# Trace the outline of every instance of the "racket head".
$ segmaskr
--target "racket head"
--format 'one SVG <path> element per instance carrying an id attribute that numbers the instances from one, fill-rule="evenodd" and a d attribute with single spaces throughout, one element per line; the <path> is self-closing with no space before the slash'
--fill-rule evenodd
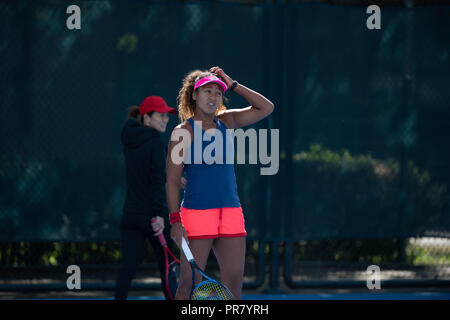
<path id="1" fill-rule="evenodd" d="M 191 294 L 190 300 L 234 300 L 233 296 L 229 289 L 217 281 L 211 279 L 207 279 L 207 280 L 200 282 L 194 289 Z"/>
<path id="2" fill-rule="evenodd" d="M 165 277 L 164 282 L 165 280 L 165 286 L 169 300 L 174 300 L 179 283 L 180 266 L 180 262 L 170 250 L 167 244 L 163 232 L 159 237 L 160 242 L 163 248 L 165 257 Z M 169 264 L 169 256 L 172 260 Z"/>
<path id="3" fill-rule="evenodd" d="M 206 275 L 200 267 L 196 263 L 193 256 L 191 251 L 183 236 L 182 241 L 182 249 L 187 259 L 191 266 L 192 272 L 192 288 L 190 298 L 192 300 L 235 300 L 229 289 L 219 282 Z M 207 280 L 201 282 L 196 286 L 194 286 L 195 282 L 195 269 Z"/>
<path id="4" fill-rule="evenodd" d="M 175 296 L 179 284 L 180 264 L 180 263 L 176 261 L 172 261 L 167 267 L 166 276 L 166 286 L 170 299 L 173 300 Z"/>

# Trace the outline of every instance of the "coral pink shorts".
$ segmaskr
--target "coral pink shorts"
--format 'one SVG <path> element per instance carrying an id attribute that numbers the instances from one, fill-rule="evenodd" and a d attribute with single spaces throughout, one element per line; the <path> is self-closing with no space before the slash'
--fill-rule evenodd
<path id="1" fill-rule="evenodd" d="M 204 210 L 190 209 L 181 207 L 180 212 L 183 225 L 187 233 L 188 239 L 207 239 L 223 237 L 241 237 L 247 235 L 245 228 L 245 221 L 243 215 L 242 207 L 217 208 Z"/>

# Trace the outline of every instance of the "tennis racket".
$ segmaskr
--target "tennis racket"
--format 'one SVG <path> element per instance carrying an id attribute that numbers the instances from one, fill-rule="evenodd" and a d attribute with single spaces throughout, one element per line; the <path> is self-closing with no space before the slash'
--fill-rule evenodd
<path id="1" fill-rule="evenodd" d="M 206 275 L 196 264 L 190 249 L 184 237 L 182 237 L 182 249 L 185 255 L 191 266 L 192 272 L 192 284 L 191 289 L 190 300 L 235 300 L 232 294 L 228 288 L 219 282 Z M 195 269 L 206 279 L 195 286 Z"/>
<path id="2" fill-rule="evenodd" d="M 164 253 L 165 257 L 165 286 L 170 300 L 174 300 L 175 294 L 178 286 L 178 282 L 180 267 L 180 261 L 173 254 L 168 247 L 166 240 L 162 232 L 158 237 L 158 238 L 163 248 Z M 172 260 L 169 264 L 169 256 L 170 256 Z M 153 218 L 152 222 L 157 219 Z"/>

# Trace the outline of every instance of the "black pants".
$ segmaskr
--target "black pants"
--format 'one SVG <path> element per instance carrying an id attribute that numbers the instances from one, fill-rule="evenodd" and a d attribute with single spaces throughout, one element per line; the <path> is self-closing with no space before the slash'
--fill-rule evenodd
<path id="1" fill-rule="evenodd" d="M 160 243 L 158 237 L 154 237 L 154 232 L 151 227 L 151 218 L 146 216 L 130 215 L 125 214 L 121 224 L 121 238 L 122 260 L 120 271 L 116 281 L 115 296 L 115 300 L 123 300 L 127 299 L 132 279 L 136 272 L 139 265 L 142 261 L 146 239 L 149 240 L 155 254 L 161 277 L 161 287 L 166 298 L 169 299 L 165 282 L 165 258 L 163 248 Z M 170 225 L 165 218 L 165 225 L 164 234 L 169 248 L 173 253 L 173 241 L 170 237 Z"/>

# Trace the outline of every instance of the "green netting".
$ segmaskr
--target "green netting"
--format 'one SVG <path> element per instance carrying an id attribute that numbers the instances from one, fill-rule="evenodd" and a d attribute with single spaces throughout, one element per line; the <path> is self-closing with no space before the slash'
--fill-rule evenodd
<path id="1" fill-rule="evenodd" d="M 250 237 L 260 239 L 301 239 L 400 238 L 425 235 L 448 235 L 450 228 L 449 208 L 450 154 L 448 147 L 450 103 L 449 45 L 448 36 L 450 7 L 382 8 L 382 30 L 368 30 L 365 25 L 367 16 L 364 7 L 345 7 L 316 4 L 286 5 L 249 5 L 215 2 L 81 1 L 82 30 L 67 31 L 65 10 L 71 1 L 1 1 L 0 6 L 0 219 L 0 241 L 69 241 L 118 240 L 120 220 L 125 193 L 124 162 L 121 154 L 120 133 L 127 107 L 138 104 L 148 95 L 161 95 L 174 107 L 183 75 L 194 69 L 220 65 L 238 81 L 264 94 L 275 103 L 276 109 L 270 118 L 252 127 L 280 129 L 280 170 L 276 176 L 259 176 L 259 165 L 236 166 L 238 186 Z M 231 107 L 244 107 L 247 103 L 235 94 L 228 94 Z M 179 122 L 174 117 L 169 124 L 169 132 Z"/>

